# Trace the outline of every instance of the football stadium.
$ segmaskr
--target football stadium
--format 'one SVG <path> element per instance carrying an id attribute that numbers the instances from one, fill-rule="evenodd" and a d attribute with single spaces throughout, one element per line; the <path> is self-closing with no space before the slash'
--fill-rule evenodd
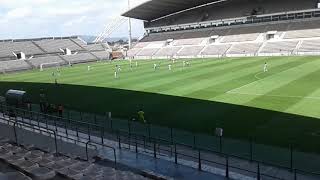
<path id="1" fill-rule="evenodd" d="M 87 42 L 79 36 L 0 40 L 0 175 L 10 179 L 187 179 L 320 180 L 320 1 L 315 0 L 151 0 L 122 13 L 123 20 L 138 19 L 144 22 L 145 35 L 131 45 L 131 36 L 126 47 L 121 49 L 121 56 L 114 56 L 113 48 L 99 37 L 93 42 Z"/>

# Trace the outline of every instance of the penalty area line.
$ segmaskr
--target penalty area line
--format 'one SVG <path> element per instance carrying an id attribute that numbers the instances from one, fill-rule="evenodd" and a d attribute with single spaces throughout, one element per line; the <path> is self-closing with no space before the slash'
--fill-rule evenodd
<path id="1" fill-rule="evenodd" d="M 305 99 L 307 99 L 320 100 L 320 97 L 312 96 L 298 96 L 282 95 L 269 95 L 265 94 L 253 93 L 248 93 L 232 92 L 226 92 L 229 94 L 247 95 L 256 96 L 261 96 L 272 97 L 287 98 Z"/>
<path id="2" fill-rule="evenodd" d="M 249 83 L 234 89 L 228 91 L 225 93 L 233 93 L 233 92 L 245 87 L 255 83 L 259 81 L 263 80 L 263 78 L 260 78 L 257 76 L 261 74 L 265 72 L 260 72 L 258 73 L 257 73 L 253 76 L 257 79 L 254 81 Z M 272 74 L 271 76 L 273 76 Z"/>

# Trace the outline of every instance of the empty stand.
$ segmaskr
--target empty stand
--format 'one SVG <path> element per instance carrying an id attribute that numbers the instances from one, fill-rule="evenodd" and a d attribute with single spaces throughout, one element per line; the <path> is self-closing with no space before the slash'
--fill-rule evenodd
<path id="1" fill-rule="evenodd" d="M 33 179 L 66 179 L 62 177 L 69 179 L 112 179 L 127 180 L 125 179 L 140 180 L 147 179 L 147 178 L 129 171 L 119 170 L 112 167 L 104 166 L 95 163 L 79 160 L 74 159 L 64 155 L 57 155 L 46 152 L 39 150 L 28 149 L 23 147 L 21 147 L 4 142 L 0 142 L 0 159 L 4 162 L 23 172 L 28 174 Z M 7 177 L 10 177 L 14 179 L 25 179 L 27 180 L 32 179 L 27 176 L 19 172 L 13 173 L 7 173 Z"/>
<path id="2" fill-rule="evenodd" d="M 58 56 L 47 56 L 43 57 L 40 57 L 34 58 L 28 61 L 35 67 L 39 69 L 41 64 L 48 64 L 48 67 L 50 67 L 49 63 L 50 64 L 51 63 L 53 64 L 50 66 L 57 66 L 52 63 L 54 63 L 61 64 L 61 65 L 65 63 L 65 61 L 64 61 Z"/>
<path id="3" fill-rule="evenodd" d="M 258 51 L 262 44 L 263 43 L 243 43 L 239 44 L 234 44 L 230 49 L 228 52 L 228 54 L 237 55 L 255 55 Z"/>
<path id="4" fill-rule="evenodd" d="M 0 61 L 0 70 L 1 74 L 3 72 L 10 72 L 17 71 L 28 70 L 32 68 L 23 60 L 12 60 L 10 61 Z"/>
<path id="5" fill-rule="evenodd" d="M 146 48 L 144 49 L 142 49 L 138 54 L 137 52 L 136 56 L 149 56 L 150 57 L 154 55 L 160 48 Z"/>
<path id="6" fill-rule="evenodd" d="M 45 50 L 46 52 L 53 53 L 61 52 L 60 49 L 64 49 L 67 48 L 73 51 L 78 51 L 83 49 L 69 39 L 44 39 L 46 40 L 35 41 L 36 45 L 37 44 Z"/>
<path id="7" fill-rule="evenodd" d="M 204 38 L 194 38 L 190 39 L 183 39 L 175 40 L 173 44 L 175 45 L 173 46 L 177 46 L 190 45 L 200 45 L 203 41 L 207 40 Z"/>
<path id="8" fill-rule="evenodd" d="M 72 55 L 68 55 L 62 56 L 64 59 L 70 62 L 75 64 L 79 63 L 83 63 L 88 62 L 97 61 L 97 60 L 92 54 L 88 53 L 77 53 L 79 54 Z"/>
<path id="9" fill-rule="evenodd" d="M 240 42 L 249 41 L 253 41 L 257 39 L 259 37 L 260 33 L 255 33 L 251 34 L 245 34 L 235 35 L 225 36 L 224 38 L 221 42 L 227 43 L 230 42 Z"/>
<path id="10" fill-rule="evenodd" d="M 284 37 L 284 39 L 290 39 L 305 38 L 320 37 L 320 28 L 318 29 L 313 29 L 301 30 L 287 31 Z"/>
<path id="11" fill-rule="evenodd" d="M 127 56 L 129 57 L 133 57 L 137 55 L 141 50 L 142 49 L 136 47 L 127 51 Z"/>
<path id="12" fill-rule="evenodd" d="M 298 43 L 298 41 L 278 41 L 276 42 L 269 42 L 264 46 L 260 52 L 261 53 L 265 53 L 270 54 L 274 53 L 275 54 L 291 54 L 295 49 Z"/>
<path id="13" fill-rule="evenodd" d="M 105 60 L 110 59 L 110 53 L 106 51 L 95 51 L 97 52 L 92 52 L 92 54 L 93 54 L 97 57 L 102 60 Z"/>
<path id="14" fill-rule="evenodd" d="M 17 53 L 18 52 L 22 52 L 26 54 L 27 55 L 41 54 L 44 52 L 36 46 L 31 42 L 29 41 L 25 41 L 27 42 L 0 42 L 0 57 L 14 56 L 13 53 L 13 52 Z"/>
<path id="15" fill-rule="evenodd" d="M 182 47 L 167 47 L 160 49 L 155 55 L 155 56 L 160 57 L 173 56 L 177 54 L 178 52 Z"/>
<path id="16" fill-rule="evenodd" d="M 186 47 L 182 47 L 184 48 L 178 52 L 178 55 L 181 56 L 197 56 L 205 46 L 184 46 Z"/>
<path id="17" fill-rule="evenodd" d="M 316 52 L 320 53 L 320 39 L 315 39 L 317 40 L 304 40 L 301 45 L 299 49 L 298 48 L 298 52 L 302 52 L 306 53 L 309 52 L 313 53 Z"/>
<path id="18" fill-rule="evenodd" d="M 136 44 L 135 47 L 136 48 L 142 48 L 146 47 L 149 43 L 150 42 L 140 42 Z"/>
<path id="19" fill-rule="evenodd" d="M 105 51 L 105 49 L 102 44 L 89 44 L 87 45 L 83 45 L 84 48 L 89 51 Z"/>
<path id="20" fill-rule="evenodd" d="M 220 56 L 226 53 L 226 52 L 231 46 L 231 44 L 220 44 L 218 45 L 210 45 L 205 48 L 202 52 L 201 55 L 209 55 Z"/>

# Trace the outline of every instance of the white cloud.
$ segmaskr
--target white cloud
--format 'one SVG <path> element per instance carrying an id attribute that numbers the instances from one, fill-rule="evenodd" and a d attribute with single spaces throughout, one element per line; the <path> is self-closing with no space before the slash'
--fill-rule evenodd
<path id="1" fill-rule="evenodd" d="M 28 7 L 21 7 L 23 8 L 19 8 L 13 9 L 6 14 L 5 18 L 11 19 L 26 18 L 32 14 L 32 9 Z"/>
<path id="2" fill-rule="evenodd" d="M 127 10 L 127 0 L 94 0 L 73 0 L 68 1 L 62 0 L 0 0 L 0 39 L 15 38 L 24 38 L 46 36 L 84 35 L 97 35 L 102 31 L 106 24 L 110 23 L 115 18 Z M 134 36 L 139 37 L 143 34 L 143 29 L 142 22 L 135 20 L 133 23 L 133 32 Z M 110 36 L 127 36 L 127 22 L 119 28 L 119 29 Z M 147 0 L 131 0 L 131 7 L 136 6 Z"/>
<path id="3" fill-rule="evenodd" d="M 83 22 L 87 19 L 87 16 L 81 16 L 81 17 L 73 19 L 64 23 L 63 25 L 66 26 L 71 26 L 82 23 Z"/>

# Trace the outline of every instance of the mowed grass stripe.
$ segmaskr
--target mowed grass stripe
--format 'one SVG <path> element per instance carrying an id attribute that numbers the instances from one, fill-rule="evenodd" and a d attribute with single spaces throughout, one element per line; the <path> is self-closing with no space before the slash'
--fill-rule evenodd
<path id="1" fill-rule="evenodd" d="M 295 64 L 297 65 L 292 64 L 288 67 L 285 66 L 281 67 L 281 70 L 277 70 L 272 68 L 272 73 L 263 79 L 255 81 L 247 85 L 243 86 L 239 89 L 232 90 L 231 93 L 223 94 L 213 99 L 216 101 L 238 104 L 245 104 L 256 98 L 274 90 L 278 88 L 284 84 L 294 80 L 300 77 L 301 73 L 297 73 L 297 70 L 300 70 L 308 72 L 307 70 L 309 66 L 311 67 L 318 63 L 317 59 L 309 59 L 306 61 L 302 58 L 295 61 L 299 64 Z M 254 107 L 261 107 L 256 105 Z M 309 64 L 313 62 L 315 64 Z"/>
<path id="2" fill-rule="evenodd" d="M 183 79 L 184 84 L 182 86 L 178 86 L 170 89 L 164 92 L 164 93 L 178 95 L 182 95 L 189 92 L 199 90 L 204 86 L 209 85 L 215 82 L 214 79 L 220 78 L 225 79 L 224 76 L 240 69 L 250 68 L 251 67 L 255 67 L 262 63 L 263 59 L 259 58 L 254 60 L 243 63 L 233 66 L 226 66 L 222 67 L 218 70 L 214 71 L 210 71 L 204 72 L 199 75 L 188 78 Z"/>
<path id="3" fill-rule="evenodd" d="M 185 94 L 183 95 L 202 99 L 208 99 L 213 100 L 214 98 L 215 97 L 225 93 L 231 90 L 253 82 L 257 80 L 254 75 L 262 71 L 261 66 L 262 65 L 256 66 L 255 66 L 253 67 L 240 69 L 237 71 L 232 72 L 224 74 L 223 78 L 213 80 L 213 82 L 209 84 L 204 84 L 200 90 L 198 89 L 195 91 L 190 92 L 192 93 Z M 282 61 L 279 60 L 272 62 L 273 68 L 273 70 L 278 71 L 276 72 L 281 71 L 288 67 L 294 67 L 304 62 L 300 61 L 302 62 L 292 61 Z"/>
<path id="4" fill-rule="evenodd" d="M 264 95 L 256 98 L 245 104 L 249 106 L 256 105 L 260 107 L 265 107 L 275 109 L 279 111 L 285 111 L 285 110 L 301 101 L 301 98 L 286 98 L 286 99 L 279 97 L 272 97 L 271 95 L 279 94 L 283 94 L 285 98 L 286 95 L 290 96 L 290 95 L 294 96 L 296 95 L 300 96 L 305 97 L 311 94 L 320 88 L 320 81 L 316 80 L 320 75 L 320 70 L 318 66 L 317 69 L 319 70 L 313 71 L 311 70 L 313 69 L 309 69 L 311 72 L 304 76 L 299 78 L 272 91 L 267 93 Z"/>
<path id="5" fill-rule="evenodd" d="M 120 65 L 122 69 L 121 73 L 125 74 L 127 72 L 125 72 L 127 68 L 130 69 L 128 68 L 130 67 L 124 68 L 124 66 L 129 66 L 129 63 L 123 62 L 115 62 L 104 65 L 98 66 L 90 71 L 89 72 L 85 69 L 81 72 L 75 77 L 75 75 L 66 75 L 66 77 L 62 76 L 61 81 L 63 83 L 69 84 L 68 83 L 80 81 L 83 85 L 87 85 L 94 84 L 95 79 L 96 80 L 107 81 L 107 82 L 113 79 L 114 79 L 114 73 L 116 64 Z M 135 75 L 135 73 L 142 73 L 145 69 L 138 66 L 139 67 L 134 69 L 139 69 L 140 72 L 135 71 L 131 71 L 132 75 Z M 151 64 L 151 62 L 147 62 L 143 64 Z M 81 74 L 83 75 L 78 75 Z"/>
<path id="6" fill-rule="evenodd" d="M 141 81 L 143 82 L 136 85 L 136 86 L 142 90 L 148 92 L 161 91 L 161 87 L 170 87 L 168 86 L 174 87 L 180 85 L 184 85 L 188 79 L 192 80 L 197 76 L 202 76 L 210 71 L 219 70 L 231 66 L 237 66 L 237 65 L 245 63 L 246 62 L 241 62 L 236 60 L 231 60 L 219 62 L 220 63 L 210 64 L 206 64 L 199 66 L 201 67 L 196 67 L 192 66 L 180 71 L 176 72 L 169 72 L 160 78 L 157 78 L 153 80 L 151 80 Z"/>
<path id="7" fill-rule="evenodd" d="M 187 76 L 190 74 L 194 73 L 194 71 L 198 71 L 198 69 L 207 68 L 212 66 L 217 67 L 230 63 L 230 59 L 225 62 L 221 62 L 214 60 L 210 61 L 203 62 L 199 61 L 193 61 L 191 67 L 188 67 L 183 70 L 182 69 L 182 62 L 179 62 L 179 67 L 177 68 L 173 67 L 173 71 L 170 72 L 168 69 L 162 69 L 159 71 L 154 72 L 153 68 L 150 73 L 146 74 L 141 74 L 141 76 L 134 77 L 132 78 L 119 81 L 118 86 L 125 86 L 129 88 L 139 89 L 143 89 L 148 85 L 144 85 L 150 83 L 155 83 L 164 79 L 168 81 L 174 78 L 178 79 L 182 77 Z M 178 62 L 175 63 L 177 66 Z"/>
<path id="8" fill-rule="evenodd" d="M 146 66 L 148 65 L 143 65 L 139 66 L 139 69 L 133 69 L 131 72 L 130 70 L 125 73 L 121 72 L 119 74 L 120 78 L 118 79 L 114 79 L 114 71 L 111 72 L 109 76 L 107 74 L 106 81 L 102 82 L 97 79 L 96 80 L 91 78 L 88 83 L 94 84 L 98 86 L 118 87 L 118 88 L 122 87 L 126 87 L 132 83 L 136 83 L 135 84 L 139 83 L 139 81 L 147 81 L 145 80 L 149 78 L 154 80 L 155 76 L 163 76 L 163 74 L 167 73 L 167 71 L 163 71 L 157 70 L 159 71 L 154 72 L 153 68 L 153 64 L 159 62 L 157 61 L 150 61 L 147 68 Z M 166 63 L 165 62 L 164 60 L 162 64 Z M 95 77 L 99 76 L 100 75 L 96 75 Z M 128 65 L 129 67 L 129 62 Z M 199 66 L 201 65 L 200 63 Z"/>
<path id="9" fill-rule="evenodd" d="M 241 94 L 242 93 L 246 93 L 254 95 L 255 94 L 264 94 L 276 88 L 288 83 L 309 73 L 309 68 L 314 69 L 320 61 L 319 62 L 316 58 L 312 59 L 304 60 L 301 56 L 301 59 L 296 59 L 296 61 L 300 61 L 303 63 L 302 64 L 295 67 L 291 67 L 287 68 L 281 72 L 274 71 L 273 68 L 270 68 L 268 73 L 272 73 L 270 75 L 262 79 L 254 81 L 254 82 L 241 87 L 231 91 L 231 92 L 235 94 L 237 93 Z"/>

